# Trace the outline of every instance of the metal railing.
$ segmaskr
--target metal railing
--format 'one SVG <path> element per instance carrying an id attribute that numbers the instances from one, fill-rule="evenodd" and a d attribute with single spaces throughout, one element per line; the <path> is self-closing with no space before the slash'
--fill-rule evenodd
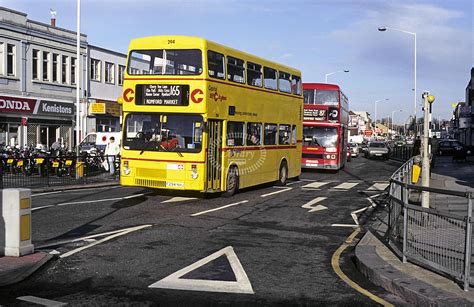
<path id="1" fill-rule="evenodd" d="M 472 252 L 472 203 L 473 193 L 423 187 L 411 184 L 411 173 L 413 165 L 413 158 L 411 158 L 394 173 L 390 180 L 390 193 L 388 231 L 389 244 L 405 263 L 409 261 L 443 274 L 447 275 L 462 283 L 464 290 L 468 292 L 469 286 L 474 280 L 471 270 Z M 411 201 L 413 194 L 417 194 L 427 192 L 444 195 L 448 197 L 461 197 L 466 199 L 466 216 L 461 216 L 429 208 L 424 208 Z"/>
<path id="2" fill-rule="evenodd" d="M 109 160 L 107 156 L 89 156 L 44 157 L 26 158 L 0 158 L 0 188 L 37 188 L 53 186 L 71 185 L 92 183 L 117 180 L 119 175 L 120 157 L 114 157 L 115 161 L 112 166 L 115 171 L 115 175 L 110 177 L 109 166 Z"/>
<path id="3" fill-rule="evenodd" d="M 391 148 L 389 153 L 389 157 L 392 159 L 405 162 L 409 160 L 413 155 L 413 147 L 403 146 L 396 146 L 392 148 Z"/>

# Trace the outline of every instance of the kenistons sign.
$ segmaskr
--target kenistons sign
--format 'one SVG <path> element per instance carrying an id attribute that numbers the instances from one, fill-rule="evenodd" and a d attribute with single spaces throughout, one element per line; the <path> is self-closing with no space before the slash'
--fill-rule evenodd
<path id="1" fill-rule="evenodd" d="M 0 112 L 16 113 L 29 114 L 48 115 L 61 116 L 68 117 L 74 115 L 74 105 L 71 103 L 57 102 L 53 101 L 25 98 L 4 96 L 0 96 Z"/>

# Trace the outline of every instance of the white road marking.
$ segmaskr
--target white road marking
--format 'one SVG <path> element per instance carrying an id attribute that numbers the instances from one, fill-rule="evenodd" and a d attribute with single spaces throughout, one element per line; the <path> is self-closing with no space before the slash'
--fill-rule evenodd
<path id="1" fill-rule="evenodd" d="M 215 292 L 234 293 L 254 294 L 251 284 L 246 273 L 232 247 L 228 246 L 182 269 L 150 285 L 149 288 L 158 288 L 182 290 L 201 291 Z M 208 280 L 179 278 L 190 272 L 222 256 L 222 254 L 226 256 L 228 260 L 235 277 L 236 281 Z"/>
<path id="2" fill-rule="evenodd" d="M 333 189 L 344 190 L 348 190 L 359 184 L 359 182 L 344 182 L 335 187 L 333 187 Z"/>
<path id="3" fill-rule="evenodd" d="M 33 197 L 38 196 L 50 195 L 52 194 L 65 193 L 78 193 L 86 191 L 104 189 L 116 189 L 122 187 L 120 186 L 107 186 L 105 187 L 99 187 L 91 188 L 79 189 L 71 190 L 59 191 L 55 191 L 40 193 L 30 195 Z"/>
<path id="4" fill-rule="evenodd" d="M 282 189 L 278 191 L 265 194 L 261 195 L 261 197 L 265 197 L 280 193 L 290 191 L 288 190 L 292 190 L 292 188 L 284 188 L 286 189 Z"/>
<path id="5" fill-rule="evenodd" d="M 341 224 L 333 224 L 330 226 L 343 227 L 359 227 L 359 224 L 357 214 L 367 210 L 368 209 L 372 207 L 374 207 L 375 209 L 376 205 L 375 202 L 369 197 L 365 198 L 372 204 L 370 205 L 351 212 L 351 214 L 350 214 L 355 223 L 355 225 Z"/>
<path id="6" fill-rule="evenodd" d="M 246 200 L 242 201 L 230 204 L 220 207 L 204 211 L 203 211 L 196 213 L 195 213 L 190 216 L 197 216 L 202 215 L 207 213 L 216 211 L 227 208 L 233 206 L 235 206 L 241 204 L 249 202 L 247 201 L 249 200 Z"/>
<path id="7" fill-rule="evenodd" d="M 368 191 L 383 191 L 388 187 L 389 183 L 387 182 L 381 182 L 379 183 L 374 183 L 370 188 L 369 186 Z"/>
<path id="8" fill-rule="evenodd" d="M 300 181 L 310 182 L 314 182 L 316 180 L 306 179 L 300 179 Z"/>
<path id="9" fill-rule="evenodd" d="M 111 198 L 106 199 L 102 199 L 86 201 L 69 202 L 65 203 L 61 203 L 53 205 L 50 205 L 32 208 L 31 211 L 33 211 L 47 208 L 51 207 L 60 206 L 72 205 L 79 204 L 84 204 L 93 203 L 106 202 L 110 201 L 123 200 L 135 198 L 147 195 L 149 193 L 140 193 L 142 194 L 137 194 L 123 197 Z"/>
<path id="10" fill-rule="evenodd" d="M 193 200 L 197 198 L 181 197 L 173 197 L 173 198 L 160 202 L 163 203 L 170 203 L 183 201 L 192 200 Z"/>
<path id="11" fill-rule="evenodd" d="M 81 241 L 85 241 L 96 238 L 118 233 L 125 232 L 129 230 L 133 230 L 137 228 L 137 227 L 146 226 L 148 227 L 152 225 L 147 224 L 145 225 L 130 227 L 113 231 L 96 234 L 77 238 L 69 240 L 67 240 L 59 241 L 43 245 L 37 246 L 35 246 L 36 249 L 40 249 L 49 247 L 54 246 L 77 242 Z"/>
<path id="12" fill-rule="evenodd" d="M 312 182 L 312 183 L 304 185 L 304 186 L 301 187 L 303 188 L 308 188 L 317 189 L 321 187 L 330 183 L 331 182 Z"/>
<path id="13" fill-rule="evenodd" d="M 309 213 L 323 210 L 328 209 L 327 207 L 320 205 L 313 207 L 313 205 L 326 199 L 328 198 L 326 197 L 318 197 L 310 201 L 303 205 L 302 204 L 302 208 L 309 209 L 311 209 L 307 212 Z"/>
<path id="14" fill-rule="evenodd" d="M 127 230 L 122 231 L 111 235 L 102 239 L 96 241 L 89 244 L 70 251 L 60 256 L 60 258 L 65 258 L 84 250 L 99 244 L 110 240 L 123 235 L 136 231 L 153 226 L 149 224 L 150 225 L 143 225 L 130 228 Z"/>
<path id="15" fill-rule="evenodd" d="M 62 192 L 64 191 L 55 191 L 51 192 L 47 192 L 35 194 L 32 194 L 31 197 L 41 196 L 46 195 L 57 194 Z"/>
<path id="16" fill-rule="evenodd" d="M 37 297 L 33 296 L 20 296 L 22 297 L 17 297 L 18 300 L 20 300 L 36 304 L 46 306 L 64 306 L 68 304 L 66 303 L 60 302 Z"/>
<path id="17" fill-rule="evenodd" d="M 345 224 L 333 224 L 330 226 L 335 227 L 349 227 L 354 228 L 359 227 L 359 225 Z"/>
<path id="18" fill-rule="evenodd" d="M 301 180 L 297 180 L 299 181 L 295 181 L 287 183 L 287 185 L 291 185 L 296 184 L 302 182 Z"/>

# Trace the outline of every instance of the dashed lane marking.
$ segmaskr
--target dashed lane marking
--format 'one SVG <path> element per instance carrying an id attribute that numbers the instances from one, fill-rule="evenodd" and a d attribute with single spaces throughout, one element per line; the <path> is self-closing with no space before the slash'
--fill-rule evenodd
<path id="1" fill-rule="evenodd" d="M 354 238 L 360 233 L 360 228 L 356 228 L 352 233 L 340 247 L 336 251 L 333 255 L 331 259 L 331 264 L 336 274 L 345 282 L 351 287 L 357 291 L 383 306 L 390 307 L 394 306 L 394 305 L 375 295 L 360 286 L 349 278 L 341 269 L 339 263 L 341 255 L 348 246 L 353 243 Z"/>
<path id="2" fill-rule="evenodd" d="M 333 189 L 342 190 L 347 190 L 351 189 L 360 183 L 361 182 L 344 182 L 335 187 L 333 187 Z"/>
<path id="3" fill-rule="evenodd" d="M 143 225 L 139 226 L 130 228 L 127 230 L 113 234 L 100 240 L 98 240 L 89 244 L 76 249 L 70 251 L 60 256 L 60 258 L 65 258 L 75 254 L 79 252 L 110 240 L 120 236 L 126 235 L 126 234 L 146 228 L 153 226 L 151 225 Z"/>
<path id="4" fill-rule="evenodd" d="M 181 197 L 173 197 L 173 198 L 160 202 L 163 203 L 168 203 L 179 202 L 183 201 L 194 200 L 198 198 Z"/>
<path id="5" fill-rule="evenodd" d="M 254 294 L 253 289 L 246 273 L 232 247 L 228 246 L 178 271 L 150 285 L 149 288 L 160 288 L 181 290 L 216 292 Z M 219 259 L 228 261 L 224 274 L 221 268 L 218 273 L 211 269 L 210 263 Z M 197 277 L 192 275 L 199 275 Z"/>
<path id="6" fill-rule="evenodd" d="M 319 205 L 315 207 L 312 205 L 314 205 L 328 198 L 326 197 L 318 197 L 310 201 L 303 205 L 302 204 L 302 208 L 309 209 L 308 213 L 315 212 L 323 210 L 328 209 L 328 208 L 322 205 Z"/>
<path id="7" fill-rule="evenodd" d="M 304 185 L 304 186 L 301 187 L 304 188 L 317 189 L 321 187 L 330 183 L 332 182 L 312 182 L 312 183 Z"/>
<path id="8" fill-rule="evenodd" d="M 142 194 L 138 194 L 122 197 L 110 198 L 106 199 L 102 199 L 86 201 L 69 202 L 52 205 L 43 206 L 32 208 L 31 211 L 41 210 L 42 209 L 59 206 L 63 206 L 81 204 L 82 204 L 105 202 L 121 200 L 125 200 L 144 196 L 149 194 L 151 193 L 140 193 Z"/>
<path id="9" fill-rule="evenodd" d="M 290 190 L 292 190 L 292 188 L 287 188 L 279 190 L 278 191 L 265 194 L 261 195 L 261 197 L 266 197 L 276 194 L 286 192 Z"/>
<path id="10" fill-rule="evenodd" d="M 243 200 L 245 201 L 242 201 L 230 204 L 216 208 L 192 214 L 191 216 L 197 216 L 212 212 L 224 209 L 230 207 L 246 203 L 249 201 L 247 200 Z"/>
<path id="11" fill-rule="evenodd" d="M 22 296 L 16 298 L 19 300 L 44 306 L 64 306 L 68 304 L 66 303 L 60 302 L 52 300 L 42 298 L 33 296 Z"/>

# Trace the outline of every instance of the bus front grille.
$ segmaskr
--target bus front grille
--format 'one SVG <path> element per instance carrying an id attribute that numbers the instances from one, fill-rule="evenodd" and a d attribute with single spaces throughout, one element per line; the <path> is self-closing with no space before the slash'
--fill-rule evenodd
<path id="1" fill-rule="evenodd" d="M 156 180 L 148 179 L 144 179 L 136 178 L 135 180 L 135 184 L 139 186 L 151 187 L 160 188 L 166 188 L 166 181 Z"/>
<path id="2" fill-rule="evenodd" d="M 302 158 L 308 158 L 319 159 L 323 159 L 323 154 L 313 154 L 303 153 L 302 156 Z"/>

